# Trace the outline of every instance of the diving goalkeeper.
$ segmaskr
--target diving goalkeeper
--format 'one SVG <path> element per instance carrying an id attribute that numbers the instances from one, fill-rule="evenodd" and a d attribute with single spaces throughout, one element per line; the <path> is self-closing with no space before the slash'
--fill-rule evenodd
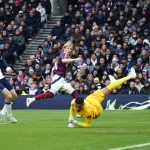
<path id="1" fill-rule="evenodd" d="M 113 76 L 109 75 L 110 81 L 111 83 L 105 88 L 101 90 L 98 90 L 92 94 L 86 97 L 86 99 L 84 99 L 81 97 L 77 97 L 77 98 L 72 100 L 70 110 L 69 123 L 68 127 L 74 127 L 74 125 L 76 125 L 82 127 L 92 127 L 92 119 L 95 119 L 100 116 L 103 110 L 101 103 L 113 89 L 115 89 L 126 81 L 130 80 L 128 79 L 132 79 L 136 78 L 136 74 L 134 69 L 132 67 L 131 70 L 128 76 L 120 79 L 119 80 L 115 80 L 115 79 Z M 77 121 L 78 120 L 74 120 L 75 112 L 79 114 L 81 117 L 81 118 L 86 120 L 86 123 L 82 123 Z"/>

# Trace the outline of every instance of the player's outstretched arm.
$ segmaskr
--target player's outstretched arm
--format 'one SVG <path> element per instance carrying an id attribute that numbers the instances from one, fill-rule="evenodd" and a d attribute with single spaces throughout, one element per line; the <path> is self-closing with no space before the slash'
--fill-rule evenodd
<path id="1" fill-rule="evenodd" d="M 62 63 L 68 63 L 76 61 L 81 61 L 81 58 L 72 59 L 68 58 L 70 59 L 62 59 Z"/>
<path id="2" fill-rule="evenodd" d="M 82 123 L 77 121 L 78 120 L 72 120 L 74 119 L 68 121 L 71 121 L 68 123 L 71 123 L 80 127 L 82 127 L 87 128 L 92 127 L 92 119 L 86 119 L 86 123 Z"/>

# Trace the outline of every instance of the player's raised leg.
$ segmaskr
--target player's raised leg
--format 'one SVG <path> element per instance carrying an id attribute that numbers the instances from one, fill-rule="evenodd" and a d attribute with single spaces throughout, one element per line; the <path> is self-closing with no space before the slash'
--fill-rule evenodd
<path id="1" fill-rule="evenodd" d="M 27 98 L 26 102 L 26 106 L 29 107 L 30 104 L 35 101 L 38 100 L 50 98 L 53 98 L 54 96 L 57 92 L 57 90 L 56 90 L 52 88 L 51 87 L 50 92 L 46 93 L 43 93 L 35 97 L 31 98 Z"/>
<path id="2" fill-rule="evenodd" d="M 3 97 L 4 95 L 5 99 L 5 103 L 3 108 L 0 113 L 1 121 L 2 123 L 6 123 L 5 120 L 5 114 L 7 113 L 8 116 L 11 116 L 11 104 L 12 96 L 10 92 L 5 88 L 4 88 L 1 93 Z"/>
<path id="3" fill-rule="evenodd" d="M 109 76 L 112 83 L 111 83 L 105 88 L 101 90 L 104 95 L 106 96 L 114 89 L 115 89 L 124 83 L 124 82 L 129 80 L 132 79 L 136 78 L 136 74 L 134 69 L 132 67 L 131 70 L 128 76 L 115 81 L 113 78 L 114 77 Z"/>

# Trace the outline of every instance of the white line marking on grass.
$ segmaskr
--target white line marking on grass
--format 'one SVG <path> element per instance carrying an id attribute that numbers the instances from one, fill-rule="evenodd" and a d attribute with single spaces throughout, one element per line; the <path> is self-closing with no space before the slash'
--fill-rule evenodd
<path id="1" fill-rule="evenodd" d="M 121 150 L 133 148 L 138 147 L 142 147 L 150 145 L 150 143 L 146 143 L 144 144 L 134 145 L 130 146 L 117 148 L 113 149 L 108 149 L 111 150 Z"/>
<path id="2" fill-rule="evenodd" d="M 125 123 L 135 123 L 139 124 L 144 123 L 150 123 L 150 122 L 94 122 L 97 123 L 105 124 L 108 123 L 113 123 L 116 124 L 114 123 L 119 124 L 122 123 L 120 124 Z"/>

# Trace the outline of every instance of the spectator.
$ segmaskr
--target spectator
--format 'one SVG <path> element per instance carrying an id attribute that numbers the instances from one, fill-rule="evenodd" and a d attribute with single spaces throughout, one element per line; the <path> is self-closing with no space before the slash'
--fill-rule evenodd
<path id="1" fill-rule="evenodd" d="M 14 20 L 12 13 L 8 10 L 7 9 L 6 14 L 4 21 L 5 25 L 8 26 L 8 24 L 12 23 L 10 22 Z"/>
<path id="2" fill-rule="evenodd" d="M 25 43 L 25 39 L 20 33 L 19 29 L 16 29 L 15 34 L 13 37 L 14 41 L 16 41 L 20 46 L 24 51 Z"/>
<path id="3" fill-rule="evenodd" d="M 46 11 L 44 7 L 43 7 L 41 3 L 39 3 L 36 9 L 40 14 L 41 17 L 40 24 L 41 22 L 40 27 L 42 27 L 44 22 L 47 21 Z"/>
<path id="4" fill-rule="evenodd" d="M 15 88 L 15 91 L 17 95 L 21 95 L 22 93 L 22 89 L 19 84 L 16 84 L 14 90 Z"/>
<path id="5" fill-rule="evenodd" d="M 35 94 L 37 91 L 37 84 L 34 80 L 31 84 L 31 87 L 29 89 L 29 95 L 35 95 Z"/>
<path id="6" fill-rule="evenodd" d="M 21 9 L 20 2 L 19 1 L 15 1 L 14 4 L 13 8 L 12 6 L 13 10 L 13 14 L 15 18 L 16 17 L 18 13 Z"/>
<path id="7" fill-rule="evenodd" d="M 141 94 L 150 94 L 150 84 L 148 80 L 145 80 L 144 85 L 145 86 L 141 88 L 140 93 Z"/>
<path id="8" fill-rule="evenodd" d="M 122 85 L 120 85 L 117 89 L 117 93 L 120 94 L 126 94 L 126 90 L 124 89 Z"/>
<path id="9" fill-rule="evenodd" d="M 118 70 L 119 66 L 118 62 L 117 64 L 117 59 L 115 58 L 112 59 L 111 69 L 112 69 L 116 72 Z"/>
<path id="10" fill-rule="evenodd" d="M 27 16 L 26 21 L 26 25 L 29 31 L 29 37 L 31 38 L 33 37 L 31 36 L 36 34 L 36 32 L 38 25 L 38 19 L 35 15 L 33 11 L 31 10 L 29 14 L 29 16 Z"/>
<path id="11" fill-rule="evenodd" d="M 60 43 L 59 39 L 60 41 L 65 31 L 65 27 L 61 25 L 61 22 L 59 21 L 58 20 L 56 26 L 54 26 L 51 32 L 52 37 L 55 41 L 56 39 L 58 40 L 54 42 L 58 42 L 59 41 Z"/>
<path id="12" fill-rule="evenodd" d="M 82 21 L 86 21 L 85 20 L 81 15 L 80 11 L 77 11 L 74 19 L 74 23 L 77 25 L 80 25 Z"/>
<path id="13" fill-rule="evenodd" d="M 46 15 L 49 21 L 50 19 L 51 21 L 51 2 L 48 0 L 44 0 L 42 3 L 42 4 L 46 11 Z"/>
<path id="14" fill-rule="evenodd" d="M 42 74 L 45 80 L 48 80 L 46 79 L 50 78 L 51 72 L 51 65 L 49 64 L 47 64 L 45 69 L 43 70 Z"/>
<path id="15" fill-rule="evenodd" d="M 135 86 L 139 91 L 140 93 L 141 89 L 142 87 L 143 89 L 143 85 L 140 83 L 140 79 L 137 77 L 135 80 Z"/>
<path id="16" fill-rule="evenodd" d="M 20 71 L 19 70 L 17 78 L 20 83 L 21 84 L 23 80 L 23 73 L 24 72 Z"/>
<path id="17" fill-rule="evenodd" d="M 27 88 L 31 88 L 30 87 L 27 83 L 28 83 L 28 79 L 24 78 L 22 83 L 21 86 L 21 87 L 23 91 Z"/>
<path id="18" fill-rule="evenodd" d="M 82 93 L 86 95 L 90 94 L 89 90 L 87 85 L 84 85 L 84 88 Z"/>
<path id="19" fill-rule="evenodd" d="M 65 11 L 65 15 L 61 18 L 61 22 L 62 26 L 67 26 L 65 27 L 71 26 L 72 22 L 72 16 L 71 16 L 69 11 Z"/>
<path id="20" fill-rule="evenodd" d="M 148 77 L 150 77 L 150 68 L 149 63 L 146 63 L 144 69 L 143 67 L 143 71 L 148 72 Z"/>
<path id="21" fill-rule="evenodd" d="M 99 78 L 97 77 L 95 78 L 94 79 L 94 84 L 96 85 L 97 89 L 101 89 L 101 85 L 99 81 Z"/>
<path id="22" fill-rule="evenodd" d="M 24 12 L 20 10 L 18 15 L 17 15 L 15 19 L 15 23 L 18 27 L 23 19 L 25 22 L 26 19 L 26 15 L 22 13 Z"/>
<path id="23" fill-rule="evenodd" d="M 132 80 L 130 83 L 130 87 L 127 91 L 127 94 L 131 95 L 132 94 L 139 94 L 139 92 L 137 88 L 136 89 L 135 84 Z"/>
<path id="24" fill-rule="evenodd" d="M 46 82 L 46 81 L 42 75 L 42 73 L 40 72 L 36 72 L 35 76 L 36 74 L 36 77 L 32 80 L 34 81 L 38 84 L 40 83 L 38 82 L 43 82 L 44 85 Z"/>

